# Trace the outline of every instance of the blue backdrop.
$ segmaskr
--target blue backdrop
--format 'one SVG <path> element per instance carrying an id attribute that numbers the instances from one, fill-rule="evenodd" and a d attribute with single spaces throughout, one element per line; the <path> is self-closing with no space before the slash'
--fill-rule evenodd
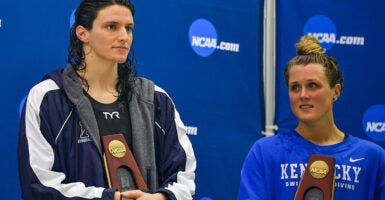
<path id="1" fill-rule="evenodd" d="M 197 160 L 197 192 L 196 199 L 208 200 L 213 199 L 217 200 L 236 199 L 242 162 L 251 145 L 259 136 L 261 131 L 263 111 L 261 103 L 262 95 L 262 39 L 263 2 L 259 0 L 245 0 L 235 3 L 229 0 L 212 0 L 170 1 L 156 1 L 143 3 L 136 1 L 137 9 L 135 33 L 135 48 L 139 63 L 138 69 L 141 74 L 154 80 L 172 96 L 186 126 L 198 131 L 189 134 L 193 144 Z"/>
<path id="2" fill-rule="evenodd" d="M 77 3 L 72 1 L 30 1 L 26 0 L 16 1 L 1 0 L 0 5 L 0 84 L 2 88 L 0 103 L 2 110 L 0 120 L 0 156 L 1 160 L 0 169 L 0 199 L 12 200 L 15 199 L 20 199 L 20 189 L 18 180 L 17 163 L 17 140 L 19 120 L 19 105 L 28 92 L 30 88 L 40 80 L 43 74 L 55 68 L 64 66 L 67 52 L 66 47 L 68 42 L 69 20 L 70 13 Z"/>

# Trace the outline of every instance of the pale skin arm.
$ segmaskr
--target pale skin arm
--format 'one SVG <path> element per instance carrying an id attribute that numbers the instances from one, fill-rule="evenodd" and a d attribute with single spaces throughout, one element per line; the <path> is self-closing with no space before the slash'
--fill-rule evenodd
<path id="1" fill-rule="evenodd" d="M 121 192 L 116 192 L 114 196 L 114 200 L 121 200 L 119 199 L 126 200 L 167 200 L 166 196 L 165 195 L 161 193 L 157 193 L 153 194 L 146 193 L 140 190 L 132 190 L 119 193 Z M 122 198 L 120 198 L 120 195 L 122 195 Z"/>

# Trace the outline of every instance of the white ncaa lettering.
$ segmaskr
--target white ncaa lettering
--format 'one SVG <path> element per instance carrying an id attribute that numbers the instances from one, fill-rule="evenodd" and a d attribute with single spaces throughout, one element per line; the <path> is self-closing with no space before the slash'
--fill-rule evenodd
<path id="1" fill-rule="evenodd" d="M 336 39 L 336 35 L 333 33 L 310 33 L 307 35 L 312 35 L 318 39 L 320 43 L 335 43 Z"/>
<path id="2" fill-rule="evenodd" d="M 385 122 L 367 122 L 366 132 L 376 132 L 380 133 L 381 132 L 385 132 Z"/>
<path id="3" fill-rule="evenodd" d="M 192 36 L 192 46 L 204 47 L 211 48 L 215 48 L 217 44 L 217 42 L 215 38 L 202 37 L 196 36 Z"/>

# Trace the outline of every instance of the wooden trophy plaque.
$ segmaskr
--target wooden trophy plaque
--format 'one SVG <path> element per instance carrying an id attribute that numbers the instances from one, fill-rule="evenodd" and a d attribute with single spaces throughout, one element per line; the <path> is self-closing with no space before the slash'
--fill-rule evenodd
<path id="1" fill-rule="evenodd" d="M 332 157 L 324 156 L 320 155 L 312 154 L 307 164 L 304 174 L 303 174 L 298 188 L 295 195 L 295 200 L 331 200 L 334 198 L 335 176 L 335 159 Z"/>
<path id="2" fill-rule="evenodd" d="M 143 191 L 147 191 L 148 189 L 132 153 L 128 146 L 124 137 L 122 134 L 117 134 L 113 135 L 102 136 L 102 142 L 104 150 L 104 160 L 109 187 L 118 189 L 119 191 L 123 191 L 139 189 Z"/>

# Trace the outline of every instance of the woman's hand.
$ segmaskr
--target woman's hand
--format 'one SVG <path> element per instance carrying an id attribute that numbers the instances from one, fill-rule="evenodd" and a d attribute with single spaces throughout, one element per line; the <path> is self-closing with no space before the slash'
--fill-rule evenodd
<path id="1" fill-rule="evenodd" d="M 149 194 L 151 193 L 146 193 L 140 190 L 133 190 L 129 191 L 121 192 L 122 198 L 120 199 L 125 200 L 167 200 L 165 195 L 161 193 Z"/>

